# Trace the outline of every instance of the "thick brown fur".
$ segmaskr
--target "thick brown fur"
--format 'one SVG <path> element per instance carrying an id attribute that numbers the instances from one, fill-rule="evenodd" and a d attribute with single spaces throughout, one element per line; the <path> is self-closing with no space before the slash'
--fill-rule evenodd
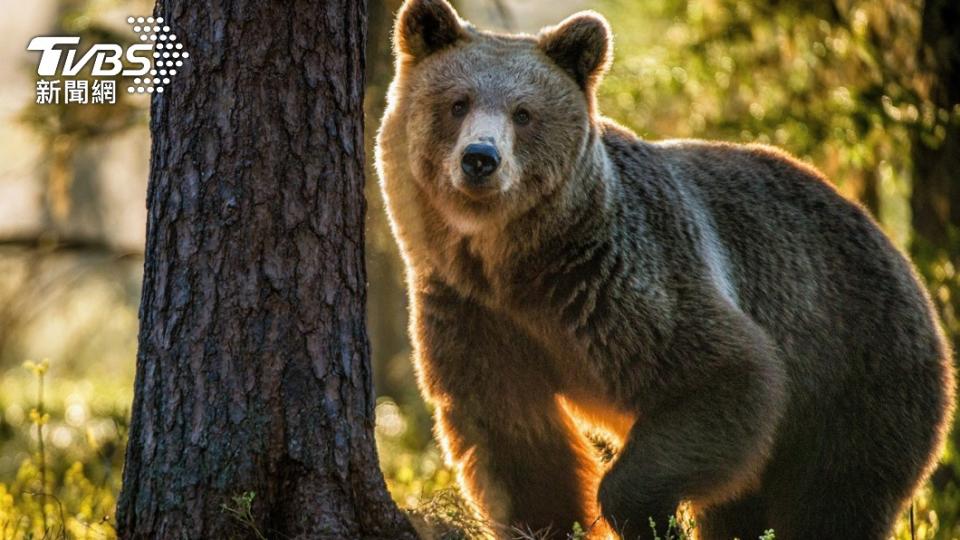
<path id="1" fill-rule="evenodd" d="M 645 142 L 597 114 L 593 95 L 611 56 L 610 29 L 598 14 L 582 13 L 536 36 L 485 34 L 464 23 L 444 0 L 408 0 L 398 16 L 395 38 L 397 70 L 378 141 L 378 168 L 393 227 L 407 267 L 416 362 L 421 390 L 436 409 L 437 435 L 471 499 L 488 519 L 505 526 L 568 532 L 574 521 L 590 526 L 599 516 L 627 538 L 650 536 L 649 517 L 663 525 L 681 502 L 689 502 L 698 519 L 701 538 L 754 538 L 773 527 L 779 540 L 818 538 L 882 539 L 936 459 L 952 412 L 954 386 L 950 356 L 929 301 L 912 268 L 862 209 L 842 198 L 818 172 L 773 148 L 693 141 Z M 464 145 L 478 140 L 497 146 L 503 161 L 483 189 L 465 181 L 459 167 Z M 581 432 L 584 424 L 608 431 L 620 446 L 613 463 L 602 468 Z"/>

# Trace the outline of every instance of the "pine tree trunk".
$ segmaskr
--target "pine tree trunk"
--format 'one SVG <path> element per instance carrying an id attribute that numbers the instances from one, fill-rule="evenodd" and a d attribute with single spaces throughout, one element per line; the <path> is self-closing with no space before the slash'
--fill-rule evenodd
<path id="1" fill-rule="evenodd" d="M 379 467 L 373 433 L 373 397 L 365 319 L 363 159 L 363 82 L 366 5 L 352 0 L 265 2 L 257 0 L 158 0 L 157 14 L 164 18 L 192 54 L 172 83 L 152 102 L 152 159 L 148 198 L 148 223 L 135 395 L 123 487 L 118 506 L 118 530 L 121 538 L 414 538 L 413 531 L 388 496 Z M 232 497 L 254 493 L 248 520 L 222 509 L 223 504 L 244 511 Z"/>

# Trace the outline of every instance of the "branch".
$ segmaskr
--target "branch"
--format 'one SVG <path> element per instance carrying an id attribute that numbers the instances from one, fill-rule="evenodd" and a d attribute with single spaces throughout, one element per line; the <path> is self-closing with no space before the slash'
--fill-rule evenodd
<path id="1" fill-rule="evenodd" d="M 80 237 L 61 236 L 50 233 L 14 235 L 0 238 L 0 248 L 21 248 L 34 250 L 41 253 L 61 253 L 70 252 L 86 254 L 96 254 L 108 256 L 118 259 L 138 259 L 143 257 L 143 252 L 135 250 L 123 249 L 108 243 L 101 239 Z"/>

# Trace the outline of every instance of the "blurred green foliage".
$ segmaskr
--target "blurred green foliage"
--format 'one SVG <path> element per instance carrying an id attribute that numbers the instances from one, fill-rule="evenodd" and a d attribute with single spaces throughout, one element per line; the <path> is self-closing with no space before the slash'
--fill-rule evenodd
<path id="1" fill-rule="evenodd" d="M 889 234 L 905 249 L 909 238 L 909 220 L 905 179 L 909 177 L 911 124 L 930 114 L 917 99 L 904 75 L 914 64 L 919 3 L 890 0 L 851 2 L 841 8 L 831 3 L 661 0 L 639 3 L 611 0 L 606 9 L 616 33 L 616 61 L 600 92 L 602 111 L 650 138 L 694 137 L 779 145 L 822 170 L 846 195 L 878 213 Z"/>

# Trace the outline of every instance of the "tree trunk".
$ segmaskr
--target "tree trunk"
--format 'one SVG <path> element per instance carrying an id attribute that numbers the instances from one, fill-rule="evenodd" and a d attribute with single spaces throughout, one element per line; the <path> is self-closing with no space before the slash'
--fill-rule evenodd
<path id="1" fill-rule="evenodd" d="M 192 55 L 162 95 L 153 97 L 151 127 L 153 141 L 137 376 L 123 486 L 118 507 L 118 530 L 121 538 L 414 538 L 412 529 L 388 496 L 379 467 L 373 433 L 373 396 L 364 312 L 363 83 L 366 3 L 349 0 L 266 2 L 255 0 L 159 0 L 157 10 Z M 250 508 L 232 498 L 253 493 Z"/>
<path id="2" fill-rule="evenodd" d="M 403 264 L 390 228 L 379 187 L 376 182 L 369 182 L 365 191 L 369 207 L 367 222 L 368 240 L 366 254 L 369 271 L 369 292 L 376 299 L 368 313 L 368 329 L 374 346 L 372 363 L 375 367 L 375 387 L 378 393 L 391 396 L 401 403 L 410 394 L 417 400 L 421 399 L 410 383 L 414 375 L 408 358 L 404 359 L 402 364 L 396 362 L 398 356 L 404 354 L 409 357 L 410 349 L 407 332 L 407 305 Z M 402 4 L 402 0 L 379 0 L 368 5 L 368 41 L 371 45 L 366 58 L 366 96 L 365 105 L 367 134 L 365 141 L 368 157 L 372 157 L 377 126 L 386 106 L 386 91 L 393 74 L 393 57 L 389 46 L 394 16 Z M 373 171 L 373 160 L 369 159 L 369 170 Z"/>
<path id="3" fill-rule="evenodd" d="M 960 351 L 960 5 L 954 0 L 927 0 L 923 8 L 921 24 L 921 40 L 918 58 L 921 71 L 920 96 L 937 108 L 936 119 L 933 123 L 920 122 L 912 142 L 913 178 L 911 205 L 914 236 L 911 248 L 912 255 L 924 275 L 955 351 Z M 942 490 L 947 484 L 960 482 L 952 466 L 947 465 L 939 468 L 933 475 L 934 486 Z M 955 448 L 960 448 L 960 430 L 955 425 L 952 436 Z"/>
<path id="4" fill-rule="evenodd" d="M 937 109 L 934 122 L 920 122 L 911 147 L 914 171 L 911 204 L 914 237 L 912 252 L 930 281 L 947 329 L 955 344 L 960 344 L 960 230 L 960 5 L 954 0 L 928 0 L 923 7 L 919 59 L 922 83 L 921 95 Z M 946 262 L 951 262 L 952 271 L 943 268 Z M 945 293 L 939 287 L 946 287 Z"/>
<path id="5" fill-rule="evenodd" d="M 919 59 L 923 83 L 922 96 L 936 108 L 935 120 L 931 123 L 921 122 L 915 134 L 912 146 L 912 155 L 914 171 L 911 201 L 912 221 L 915 234 L 913 253 L 922 263 L 942 263 L 951 260 L 955 274 L 960 272 L 960 108 L 960 5 L 954 0 L 928 0 L 923 7 Z M 960 311 L 960 279 L 952 279 L 954 293 L 946 297 L 934 290 L 934 295 L 940 302 L 946 325 L 955 341 L 960 335 L 957 317 Z"/>

